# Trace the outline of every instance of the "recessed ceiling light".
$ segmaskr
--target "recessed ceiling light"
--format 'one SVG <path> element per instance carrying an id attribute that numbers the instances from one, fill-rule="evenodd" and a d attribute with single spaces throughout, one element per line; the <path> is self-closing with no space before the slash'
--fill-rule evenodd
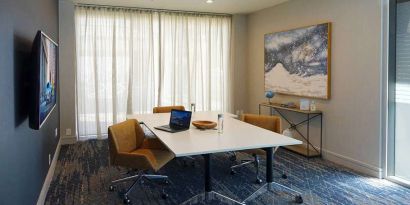
<path id="1" fill-rule="evenodd" d="M 206 3 L 210 4 L 215 2 L 213 1 L 215 0 L 206 0 Z"/>

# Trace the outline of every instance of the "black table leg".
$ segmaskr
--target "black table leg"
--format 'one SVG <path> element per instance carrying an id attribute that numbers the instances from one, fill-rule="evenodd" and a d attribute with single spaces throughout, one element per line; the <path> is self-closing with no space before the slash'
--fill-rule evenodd
<path id="1" fill-rule="evenodd" d="M 244 205 L 244 203 L 238 201 L 221 194 L 216 192 L 212 190 L 211 171 L 211 164 L 212 166 L 211 159 L 212 155 L 210 154 L 203 154 L 204 159 L 205 183 L 205 192 L 197 195 L 189 199 L 181 204 L 182 205 L 189 205 L 192 203 L 196 204 L 199 202 L 207 204 L 210 204 L 211 202 L 220 201 L 226 201 L 232 204 Z"/>
<path id="2" fill-rule="evenodd" d="M 205 167 L 204 165 L 205 171 L 205 192 L 210 192 L 212 191 L 211 174 L 211 155 L 209 154 L 205 154 L 203 155 L 205 162 Z"/>
<path id="3" fill-rule="evenodd" d="M 273 182 L 273 149 L 272 147 L 270 148 L 265 148 L 266 154 L 266 182 L 269 183 Z"/>

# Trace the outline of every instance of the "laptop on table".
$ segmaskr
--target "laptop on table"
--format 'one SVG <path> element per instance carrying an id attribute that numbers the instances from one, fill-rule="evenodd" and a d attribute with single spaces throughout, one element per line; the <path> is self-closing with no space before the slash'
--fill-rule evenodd
<path id="1" fill-rule="evenodd" d="M 178 110 L 173 110 L 175 109 L 171 110 L 170 121 L 168 125 L 159 126 L 154 128 L 156 129 L 173 133 L 178 132 L 184 131 L 189 129 L 190 125 L 192 112 L 188 111 Z"/>

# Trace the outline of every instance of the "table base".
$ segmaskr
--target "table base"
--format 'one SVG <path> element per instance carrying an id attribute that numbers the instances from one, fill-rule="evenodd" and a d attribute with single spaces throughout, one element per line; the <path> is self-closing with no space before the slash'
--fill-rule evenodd
<path id="1" fill-rule="evenodd" d="M 278 188 L 287 191 L 282 193 L 287 195 L 291 194 L 294 198 L 293 197 L 294 202 L 295 202 L 299 204 L 303 203 L 303 199 L 301 193 L 295 190 L 275 182 L 271 182 L 265 184 L 251 195 L 242 202 L 242 204 L 253 204 L 252 201 L 259 199 L 263 199 L 265 202 L 269 200 L 269 204 L 275 204 L 275 201 L 279 201 L 281 197 L 280 196 L 280 192 L 277 191 Z"/>
<path id="2" fill-rule="evenodd" d="M 205 192 L 197 195 L 193 197 L 182 203 L 180 204 L 183 205 L 207 205 L 212 204 L 231 205 L 245 205 L 245 203 L 243 203 L 223 195 L 217 192 L 213 191 L 209 192 Z"/>

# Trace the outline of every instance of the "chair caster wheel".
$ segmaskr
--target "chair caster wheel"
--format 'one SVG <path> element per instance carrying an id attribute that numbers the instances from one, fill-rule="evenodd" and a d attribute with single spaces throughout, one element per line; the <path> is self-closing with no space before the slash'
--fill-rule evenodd
<path id="1" fill-rule="evenodd" d="M 284 179 L 287 179 L 287 175 L 286 174 L 282 174 L 282 176 L 280 176 Z"/>
<path id="2" fill-rule="evenodd" d="M 230 174 L 233 175 L 237 174 L 236 173 L 236 171 L 232 170 L 231 170 Z"/>
<path id="3" fill-rule="evenodd" d="M 262 182 L 262 180 L 260 179 L 256 179 L 255 183 L 257 184 L 261 184 Z"/>
<path id="4" fill-rule="evenodd" d="M 165 193 L 164 192 L 161 196 L 162 199 L 167 199 L 169 195 Z"/>
<path id="5" fill-rule="evenodd" d="M 116 187 L 112 185 L 109 186 L 109 191 L 112 192 L 116 190 Z"/>
<path id="6" fill-rule="evenodd" d="M 295 198 L 295 202 L 299 204 L 302 204 L 303 203 L 303 199 L 302 196 L 298 195 L 300 196 L 296 196 Z"/>
<path id="7" fill-rule="evenodd" d="M 129 196 L 124 196 L 123 203 L 126 204 L 130 204 L 131 202 L 131 200 L 127 197 Z"/>

